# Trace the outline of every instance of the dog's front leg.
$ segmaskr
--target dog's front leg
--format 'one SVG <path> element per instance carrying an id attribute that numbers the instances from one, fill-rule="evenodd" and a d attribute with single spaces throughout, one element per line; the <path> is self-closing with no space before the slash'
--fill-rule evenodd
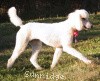
<path id="1" fill-rule="evenodd" d="M 79 52 L 70 46 L 64 46 L 63 49 L 63 51 L 69 53 L 67 54 L 71 54 L 71 55 L 76 57 L 84 62 L 84 63 L 89 64 L 91 63 L 91 60 L 88 59 Z"/>
<path id="2" fill-rule="evenodd" d="M 53 60 L 51 65 L 51 69 L 53 69 L 57 63 L 62 53 L 62 48 L 56 48 L 53 58 Z"/>

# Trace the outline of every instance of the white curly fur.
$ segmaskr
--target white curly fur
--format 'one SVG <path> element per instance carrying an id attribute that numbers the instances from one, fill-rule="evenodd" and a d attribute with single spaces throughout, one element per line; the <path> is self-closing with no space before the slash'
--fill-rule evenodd
<path id="1" fill-rule="evenodd" d="M 89 17 L 89 15 L 87 11 L 83 9 L 79 10 L 75 10 L 77 11 L 71 13 L 68 15 L 68 19 L 64 21 L 57 23 L 41 23 L 31 22 L 24 25 L 22 25 L 22 20 L 17 16 L 15 7 L 11 7 L 8 12 L 8 14 L 12 23 L 16 26 L 20 26 L 20 30 L 18 32 L 16 38 L 16 43 L 15 48 L 12 55 L 8 61 L 7 68 L 13 67 L 12 66 L 18 56 L 25 50 L 25 49 L 28 43 L 30 43 L 32 47 L 32 55 L 30 59 L 31 63 L 35 66 L 35 68 L 39 70 L 42 69 L 37 62 L 37 57 L 40 50 L 42 46 L 42 42 L 48 45 L 56 48 L 53 59 L 51 66 L 51 68 L 55 68 L 54 67 L 57 63 L 60 56 L 62 52 L 63 51 L 76 57 L 81 60 L 87 64 L 91 63 L 91 60 L 89 60 L 85 57 L 79 52 L 73 48 L 72 49 L 71 43 L 72 45 L 73 36 L 73 32 L 76 30 L 81 31 L 83 29 L 87 28 L 91 28 L 92 25 L 91 24 L 88 19 Z"/>
<path id="2" fill-rule="evenodd" d="M 10 21 L 16 26 L 21 26 L 22 25 L 22 21 L 21 18 L 18 17 L 16 11 L 15 7 L 13 7 L 8 10 L 8 14 L 10 18 Z"/>

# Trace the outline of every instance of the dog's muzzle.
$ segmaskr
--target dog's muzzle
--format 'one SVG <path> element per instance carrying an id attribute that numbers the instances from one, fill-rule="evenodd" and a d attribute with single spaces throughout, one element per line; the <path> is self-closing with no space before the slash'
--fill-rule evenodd
<path id="1" fill-rule="evenodd" d="M 92 25 L 89 27 L 84 26 L 85 31 L 86 30 L 94 28 L 93 27 L 93 25 Z"/>
<path id="2" fill-rule="evenodd" d="M 84 29 L 87 30 L 93 28 L 93 26 L 90 22 L 86 22 L 88 23 L 84 24 Z"/>
<path id="3" fill-rule="evenodd" d="M 93 28 L 93 26 L 88 19 L 82 18 L 83 25 L 84 27 L 83 28 L 87 30 Z"/>

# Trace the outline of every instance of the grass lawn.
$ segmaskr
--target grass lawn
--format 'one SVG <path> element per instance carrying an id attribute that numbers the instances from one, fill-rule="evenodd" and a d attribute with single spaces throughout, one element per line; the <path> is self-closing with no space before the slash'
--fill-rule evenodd
<path id="1" fill-rule="evenodd" d="M 38 60 L 39 63 L 44 69 L 45 70 L 37 71 L 30 62 L 29 60 L 31 56 L 31 51 L 32 51 L 30 46 L 28 46 L 24 53 L 17 59 L 11 70 L 7 70 L 6 67 L 7 61 L 9 57 L 10 57 L 13 50 L 14 49 L 16 32 L 20 29 L 16 27 L 10 23 L 0 23 L 0 81 L 100 81 L 100 15 L 91 15 L 91 17 L 90 19 L 94 26 L 94 28 L 90 30 L 86 31 L 81 31 L 79 37 L 79 42 L 77 43 L 73 43 L 73 47 L 78 50 L 90 59 L 94 61 L 94 64 L 88 65 L 85 64 L 76 58 L 68 54 L 64 53 L 62 55 L 58 63 L 54 69 L 52 70 L 50 70 L 50 65 L 52 61 L 53 55 L 55 48 L 52 48 L 45 45 L 43 45 L 43 47 L 39 55 Z M 37 19 L 32 21 L 46 22 L 50 22 L 50 23 L 54 22 L 58 22 L 64 20 L 65 20 L 65 18 L 59 17 L 59 18 L 41 19 Z"/>

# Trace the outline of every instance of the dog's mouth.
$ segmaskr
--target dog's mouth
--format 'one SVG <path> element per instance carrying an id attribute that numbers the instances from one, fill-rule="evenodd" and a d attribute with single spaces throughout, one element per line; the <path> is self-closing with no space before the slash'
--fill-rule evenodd
<path id="1" fill-rule="evenodd" d="M 86 26 L 84 26 L 84 30 L 86 30 L 91 29 L 86 27 Z"/>
<path id="2" fill-rule="evenodd" d="M 85 31 L 86 30 L 88 30 L 94 27 L 92 25 L 89 27 L 84 26 Z"/>

